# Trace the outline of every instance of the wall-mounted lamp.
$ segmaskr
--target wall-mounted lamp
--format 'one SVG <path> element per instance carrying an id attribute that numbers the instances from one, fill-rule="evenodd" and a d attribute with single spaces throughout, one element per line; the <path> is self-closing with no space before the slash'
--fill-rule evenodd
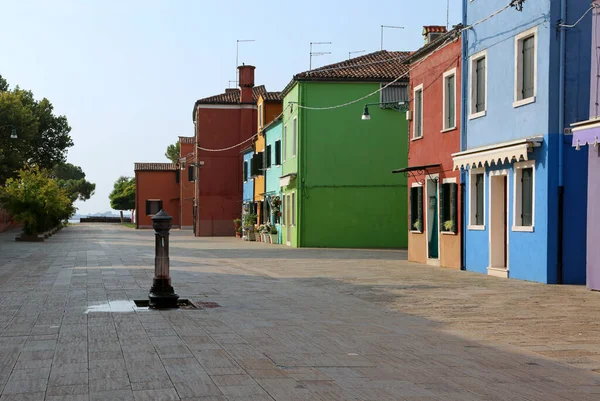
<path id="1" fill-rule="evenodd" d="M 365 105 L 363 114 L 362 116 L 362 120 L 370 120 L 371 118 L 369 112 L 368 107 L 369 106 Z"/>
<path id="2" fill-rule="evenodd" d="M 368 108 L 368 106 L 373 105 L 391 105 L 395 106 L 393 108 L 398 110 L 399 111 L 406 111 L 408 108 L 408 102 L 404 101 L 399 101 L 401 102 L 387 102 L 371 103 L 367 104 L 364 106 L 364 110 L 362 116 L 362 120 L 370 120 L 371 118 Z"/>

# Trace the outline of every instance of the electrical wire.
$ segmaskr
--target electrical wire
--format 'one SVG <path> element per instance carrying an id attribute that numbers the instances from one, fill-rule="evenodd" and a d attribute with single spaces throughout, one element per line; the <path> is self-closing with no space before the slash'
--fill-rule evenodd
<path id="1" fill-rule="evenodd" d="M 565 24 L 561 24 L 557 25 L 560 27 L 567 28 L 573 28 L 577 26 L 584 18 L 589 12 L 595 8 L 600 8 L 600 5 L 598 5 L 594 3 L 592 3 L 590 7 L 575 23 L 571 25 Z"/>

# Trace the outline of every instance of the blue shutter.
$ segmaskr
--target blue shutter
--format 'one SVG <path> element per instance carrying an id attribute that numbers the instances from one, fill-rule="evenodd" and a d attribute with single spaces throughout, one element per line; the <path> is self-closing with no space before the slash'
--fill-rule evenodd
<path id="1" fill-rule="evenodd" d="M 476 220 L 475 225 L 484 225 L 484 174 L 476 174 L 476 186 L 475 191 L 476 189 L 475 220 Z"/>
<path id="2" fill-rule="evenodd" d="M 522 197 L 521 202 L 521 218 L 522 226 L 532 226 L 533 210 L 533 168 L 523 168 L 522 171 L 522 176 L 521 183 L 522 187 L 521 192 Z"/>
<path id="3" fill-rule="evenodd" d="M 535 43 L 535 37 L 533 36 L 523 40 L 522 47 L 523 45 L 522 54 L 522 89 L 521 93 L 522 99 L 526 99 L 534 96 L 534 65 Z"/>
<path id="4" fill-rule="evenodd" d="M 485 110 L 485 78 L 486 62 L 486 58 L 484 57 L 476 61 L 476 97 L 475 106 L 476 112 L 481 112 Z"/>

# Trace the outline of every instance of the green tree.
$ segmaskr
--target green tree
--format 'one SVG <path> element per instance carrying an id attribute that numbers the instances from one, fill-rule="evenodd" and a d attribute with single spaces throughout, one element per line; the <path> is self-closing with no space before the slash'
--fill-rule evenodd
<path id="1" fill-rule="evenodd" d="M 18 86 L 11 90 L 5 79 L 0 76 L 0 126 L 11 125 L 16 127 L 18 139 L 11 139 L 4 130 L 9 128 L 0 129 L 0 185 L 9 178 L 15 176 L 17 170 L 24 168 L 26 165 L 37 166 L 43 169 L 51 169 L 58 164 L 66 162 L 67 149 L 74 144 L 70 136 L 71 129 L 65 116 L 55 116 L 52 103 L 47 99 L 36 100 L 32 91 L 21 90 Z"/>
<path id="2" fill-rule="evenodd" d="M 69 163 L 62 163 L 55 166 L 52 173 L 55 178 L 56 178 L 59 185 L 66 190 L 70 198 L 73 202 L 77 200 L 84 201 L 89 200 L 94 193 L 96 185 L 86 180 L 86 175 L 80 167 Z"/>
<path id="3" fill-rule="evenodd" d="M 66 191 L 58 185 L 57 181 L 53 179 L 47 171 L 40 169 L 37 166 L 20 170 L 17 177 L 8 179 L 5 186 L 0 188 L 0 205 L 12 215 L 14 220 L 23 224 L 25 234 L 32 235 L 46 231 L 56 226 L 74 214 L 75 209 Z"/>
<path id="4" fill-rule="evenodd" d="M 177 163 L 180 157 L 180 144 L 181 143 L 177 142 L 174 144 L 168 145 L 165 155 L 165 157 L 171 161 L 173 163 Z"/>
<path id="5" fill-rule="evenodd" d="M 135 210 L 135 178 L 120 176 L 114 184 L 113 190 L 109 196 L 111 207 L 115 210 L 119 210 L 121 215 L 121 220 L 123 223 L 123 210 Z"/>

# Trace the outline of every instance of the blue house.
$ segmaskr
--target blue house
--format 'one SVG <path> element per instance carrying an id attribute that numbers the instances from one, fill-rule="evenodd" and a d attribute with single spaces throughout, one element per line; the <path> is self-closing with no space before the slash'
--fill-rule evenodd
<path id="1" fill-rule="evenodd" d="M 548 283 L 585 283 L 586 227 L 585 213 L 573 212 L 586 210 L 587 160 L 577 156 L 570 145 L 572 140 L 566 129 L 574 122 L 587 119 L 589 112 L 590 74 L 591 14 L 586 15 L 576 26 L 570 28 L 590 7 L 590 1 L 544 0 L 516 1 L 498 14 L 485 19 L 507 5 L 508 0 L 463 0 L 463 24 L 468 27 L 463 34 L 463 67 L 461 152 L 453 155 L 455 169 L 461 168 L 464 205 L 463 267 L 467 270 L 498 276 Z"/>
<path id="2" fill-rule="evenodd" d="M 265 149 L 268 154 L 265 175 L 265 197 L 267 201 L 269 215 L 271 224 L 277 228 L 278 236 L 278 243 L 281 244 L 281 197 L 280 178 L 282 175 L 282 156 L 281 152 L 282 136 L 282 116 L 280 116 L 270 123 L 262 130 L 265 137 Z"/>
<path id="3" fill-rule="evenodd" d="M 250 177 L 251 165 L 251 161 L 254 154 L 254 147 L 250 147 L 242 151 L 243 155 L 244 155 L 243 160 L 242 172 L 243 182 L 243 189 L 242 212 L 242 221 L 244 215 L 250 213 L 254 213 L 253 207 L 254 203 L 254 180 Z"/>

